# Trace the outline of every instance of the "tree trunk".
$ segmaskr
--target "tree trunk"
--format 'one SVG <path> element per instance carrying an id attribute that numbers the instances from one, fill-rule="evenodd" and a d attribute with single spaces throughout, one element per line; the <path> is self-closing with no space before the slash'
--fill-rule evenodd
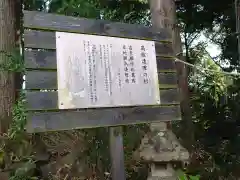
<path id="1" fill-rule="evenodd" d="M 188 83 L 188 69 L 186 65 L 180 62 L 177 62 L 176 65 L 178 79 L 178 83 L 180 91 L 181 103 L 180 102 L 182 114 L 182 122 L 181 126 L 183 127 L 182 135 L 181 136 L 183 140 L 183 145 L 187 148 L 190 153 L 193 151 L 194 137 L 194 128 L 192 120 L 192 113 L 190 105 L 190 101 L 189 96 L 190 96 L 189 92 Z M 184 58 L 181 54 L 177 57 L 180 58 L 182 60 L 184 60 Z"/>
<path id="2" fill-rule="evenodd" d="M 172 179 L 177 179 L 175 169 L 171 167 L 173 167 L 172 161 L 184 162 L 189 160 L 189 153 L 181 146 L 176 137 L 172 132 L 170 126 L 172 119 L 168 119 L 169 123 L 162 122 L 156 123 L 152 123 L 150 127 L 152 132 L 155 132 L 153 136 L 156 136 L 152 139 L 161 140 L 158 146 L 155 140 L 155 143 L 158 147 L 163 148 L 165 144 L 169 146 L 162 151 L 159 151 L 159 153 L 164 154 L 170 158 L 166 160 L 162 157 L 158 159 L 156 157 L 158 156 L 153 157 L 153 160 L 151 168 L 151 174 L 148 179 L 150 180 L 160 178 L 168 177 Z M 182 52 L 182 47 L 180 35 L 180 31 L 176 27 L 176 15 L 175 0 L 149 0 L 150 7 L 152 18 L 152 26 L 157 30 L 161 28 L 168 29 L 172 36 L 171 43 L 172 41 L 173 52 L 174 52 L 173 56 L 176 56 Z M 186 157 L 180 156 L 175 159 L 173 154 L 178 154 L 185 151 Z M 180 76 L 179 79 L 181 83 L 180 85 L 186 85 L 188 88 L 188 84 L 182 84 L 182 78 L 186 78 L 186 76 Z M 181 97 L 185 92 L 185 88 L 180 87 L 181 91 Z M 166 166 L 163 168 L 157 165 L 160 163 L 164 163 Z M 186 115 L 183 113 L 184 117 Z M 188 81 L 183 81 L 186 82 Z M 185 112 L 187 111 L 182 111 Z"/>
<path id="3" fill-rule="evenodd" d="M 172 33 L 172 38 L 173 46 L 174 48 L 175 37 L 175 33 L 174 29 L 175 23 L 175 2 L 172 0 L 149 0 L 150 9 L 151 13 L 151 20 L 153 28 L 157 29 L 156 30 L 156 31 L 161 28 L 165 28 L 169 30 L 170 33 Z M 167 127 L 167 123 L 163 122 L 158 122 L 160 123 L 153 123 L 151 124 L 151 128 L 152 130 L 156 129 L 164 131 Z"/>
<path id="4" fill-rule="evenodd" d="M 175 2 L 172 0 L 149 0 L 150 8 L 151 12 L 151 16 L 152 26 L 157 29 L 156 30 L 160 28 L 165 28 L 170 30 L 168 31 L 172 33 L 172 39 L 174 43 L 175 39 L 175 30 L 174 32 L 175 26 L 176 17 L 175 8 Z"/>
<path id="5" fill-rule="evenodd" d="M 181 59 L 183 59 L 182 51 L 182 47 L 180 33 L 179 29 L 177 28 L 176 21 L 176 12 L 175 1 L 173 0 L 149 0 L 151 12 L 152 12 L 152 23 L 153 27 L 158 28 L 167 28 L 172 34 L 172 38 L 174 55 Z M 185 143 L 187 149 L 191 151 L 194 137 L 193 136 L 192 123 L 191 116 L 191 112 L 189 100 L 189 93 L 187 75 L 187 69 L 185 65 L 179 62 L 176 65 L 178 76 L 179 89 L 180 89 L 181 104 L 182 118 L 187 129 L 186 133 L 189 134 L 185 137 L 188 139 L 184 140 L 188 143 Z"/>
<path id="6" fill-rule="evenodd" d="M 7 54 L 11 54 L 15 48 L 16 26 L 15 6 L 16 0 L 0 0 L 0 55 L 0 65 L 11 62 L 11 57 L 5 55 Z M 10 121 L 11 123 L 12 109 L 15 99 L 14 75 L 14 73 L 1 69 L 0 72 L 0 133 L 3 133 L 7 131 Z"/>

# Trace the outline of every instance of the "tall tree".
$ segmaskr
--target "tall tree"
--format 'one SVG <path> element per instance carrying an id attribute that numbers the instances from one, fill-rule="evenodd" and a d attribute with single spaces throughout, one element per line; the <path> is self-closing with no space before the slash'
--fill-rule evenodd
<path id="1" fill-rule="evenodd" d="M 189 156 L 188 152 L 181 146 L 174 135 L 171 131 L 170 126 L 165 122 L 160 122 L 156 123 L 151 123 L 150 127 L 155 140 L 155 149 L 157 153 L 165 153 L 170 159 L 157 158 L 155 159 L 153 155 L 151 173 L 151 178 L 148 179 L 167 178 L 172 179 L 176 179 L 173 167 L 172 161 L 186 161 Z M 176 52 L 181 50 L 181 43 L 179 31 L 176 31 L 175 26 L 176 28 L 176 17 L 175 2 L 172 0 L 149 0 L 153 28 L 157 31 L 161 28 L 166 28 L 171 35 L 172 33 L 172 38 L 170 39 L 172 43 L 173 52 L 172 56 L 175 56 Z M 180 150 L 184 155 L 180 157 L 174 157 L 173 159 L 174 154 L 178 154 Z M 178 149 L 172 144 L 178 144 Z M 168 121 L 172 121 L 174 119 L 168 119 Z M 164 164 L 160 166 L 157 164 Z M 162 149 L 162 152 L 159 150 Z"/>
<path id="2" fill-rule="evenodd" d="M 0 3 L 0 64 L 2 68 L 1 67 L 0 74 L 0 131 L 1 133 L 6 132 L 9 124 L 11 120 L 12 109 L 15 98 L 14 75 L 12 72 L 7 71 L 4 67 L 10 60 L 11 62 L 11 53 L 14 52 L 15 45 L 16 31 L 16 5 L 15 7 L 16 0 L 1 0 Z"/>
<path id="3" fill-rule="evenodd" d="M 174 55 L 181 57 L 183 57 L 182 54 L 182 47 L 179 28 L 177 28 L 176 12 L 175 1 L 170 0 L 166 1 L 158 0 L 149 0 L 151 12 L 151 15 L 153 27 L 158 28 L 164 28 L 168 29 L 171 34 L 172 32 L 172 39 Z M 181 98 L 181 107 L 183 116 L 182 116 L 184 121 L 185 121 L 188 128 L 188 133 L 190 133 L 191 127 L 191 114 L 188 97 L 188 86 L 186 68 L 182 63 L 178 63 L 177 65 L 179 85 L 180 87 L 182 100 Z M 193 142 L 193 135 L 189 136 L 189 134 L 187 135 L 192 138 L 188 138 L 190 142 L 186 143 L 189 150 L 191 146 L 190 144 Z"/>

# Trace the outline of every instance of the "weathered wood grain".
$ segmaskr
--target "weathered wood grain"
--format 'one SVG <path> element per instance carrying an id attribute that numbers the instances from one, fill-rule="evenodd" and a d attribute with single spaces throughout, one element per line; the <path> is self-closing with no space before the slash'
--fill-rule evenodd
<path id="1" fill-rule="evenodd" d="M 146 27 L 142 25 L 122 23 L 118 22 L 114 22 L 103 20 L 96 20 L 92 19 L 80 18 L 73 17 L 54 14 L 40 12 L 34 11 L 24 11 L 24 27 L 28 28 L 48 30 L 57 31 L 70 32 L 90 34 L 93 34 L 109 36 L 124 37 L 130 38 L 145 39 L 153 39 L 159 41 L 163 40 L 165 41 L 171 39 L 171 34 L 167 31 L 165 29 L 161 29 L 157 31 L 150 27 Z"/>
<path id="2" fill-rule="evenodd" d="M 161 55 L 168 56 L 175 56 L 174 53 L 173 48 L 171 47 L 173 47 L 171 43 L 165 43 L 155 42 L 155 46 L 156 56 L 163 56 Z"/>
<path id="3" fill-rule="evenodd" d="M 25 30 L 24 33 L 24 47 L 26 48 L 30 48 L 47 49 L 56 49 L 56 42 L 55 33 L 53 32 L 36 31 L 32 30 Z"/>
<path id="4" fill-rule="evenodd" d="M 54 72 L 50 71 L 27 71 L 25 75 L 26 78 L 25 83 L 25 88 L 28 89 L 57 89 L 57 73 L 55 70 Z"/>
<path id="5" fill-rule="evenodd" d="M 26 68 L 41 69 L 57 69 L 56 55 L 56 51 L 47 51 L 29 50 L 25 50 L 24 53 L 25 66 Z"/>
<path id="6" fill-rule="evenodd" d="M 34 30 L 25 30 L 24 33 L 24 43 L 25 48 L 47 49 L 54 50 L 56 49 L 56 43 L 55 36 L 55 32 L 38 31 Z M 155 42 L 156 55 L 158 56 L 162 55 L 163 56 L 173 56 L 173 52 L 171 43 L 167 43 L 157 42 L 156 44 Z"/>
<path id="7" fill-rule="evenodd" d="M 181 118 L 180 108 L 177 104 L 177 106 L 150 107 L 145 106 L 145 107 L 120 108 L 106 109 L 101 108 L 99 109 L 89 109 L 78 111 L 69 111 L 47 112 L 29 112 L 27 116 L 27 131 L 31 133 L 37 132 L 54 131 L 63 130 L 78 129 L 98 127 L 109 126 L 127 125 L 134 124 L 146 123 L 162 121 L 175 120 L 180 120 Z"/>
<path id="8" fill-rule="evenodd" d="M 24 59 L 25 57 L 25 67 L 31 69 L 57 69 L 56 55 L 56 51 L 49 51 L 25 50 Z M 166 58 L 159 56 L 157 58 L 157 62 L 158 70 L 159 72 L 163 72 L 176 71 L 175 68 L 175 62 L 174 58 Z"/>
<path id="9" fill-rule="evenodd" d="M 109 145 L 110 149 L 111 165 L 111 176 L 113 180 L 126 180 L 126 175 L 124 163 L 124 153 L 123 134 L 123 128 L 120 126 L 116 127 L 110 127 L 109 130 Z"/>
<path id="10" fill-rule="evenodd" d="M 58 93 L 56 92 L 51 92 L 29 91 L 31 92 L 26 92 L 26 103 L 27 101 L 26 108 L 28 110 L 48 110 L 58 109 Z M 179 94 L 178 89 L 169 89 L 165 90 L 160 90 L 160 97 L 161 105 L 178 104 L 179 102 Z"/>
<path id="11" fill-rule="evenodd" d="M 175 59 L 173 58 L 169 58 L 157 57 L 157 66 L 158 72 L 176 72 L 176 70 Z"/>
<path id="12" fill-rule="evenodd" d="M 177 80 L 177 74 L 175 73 L 159 73 L 158 79 L 159 81 L 159 85 L 160 89 L 164 88 L 173 87 L 178 87 Z"/>
<path id="13" fill-rule="evenodd" d="M 26 85 L 26 89 L 57 89 L 57 72 L 55 71 L 42 71 L 34 70 L 32 71 L 27 71 L 26 74 L 26 79 L 25 83 Z M 159 76 L 158 76 L 160 88 L 173 87 L 177 87 L 177 78 L 176 73 L 159 73 Z"/>

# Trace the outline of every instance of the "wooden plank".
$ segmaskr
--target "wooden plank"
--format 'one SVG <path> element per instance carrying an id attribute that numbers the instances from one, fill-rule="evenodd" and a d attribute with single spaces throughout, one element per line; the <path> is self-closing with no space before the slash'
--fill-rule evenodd
<path id="1" fill-rule="evenodd" d="M 57 72 L 55 71 L 42 71 L 35 70 L 31 71 L 27 71 L 26 74 L 26 89 L 57 89 Z M 177 78 L 176 73 L 159 73 L 158 79 L 159 79 L 160 88 L 173 87 L 177 87 Z"/>
<path id="2" fill-rule="evenodd" d="M 47 49 L 54 50 L 56 49 L 56 43 L 55 36 L 55 32 L 38 31 L 34 30 L 25 30 L 24 33 L 24 44 L 25 48 Z M 172 44 L 171 43 L 167 43 L 157 42 L 159 43 L 155 43 L 156 53 L 157 56 L 161 56 L 159 55 L 166 56 L 173 56 Z"/>
<path id="3" fill-rule="evenodd" d="M 52 71 L 27 71 L 26 74 L 25 88 L 28 89 L 57 89 L 57 73 L 56 71 L 50 72 Z"/>
<path id="4" fill-rule="evenodd" d="M 159 29 L 156 32 L 153 28 L 142 26 L 144 25 L 130 24 L 117 22 L 113 22 L 105 20 L 96 20 L 92 19 L 80 18 L 66 16 L 33 11 L 24 11 L 24 25 L 26 28 L 30 28 L 48 30 L 57 31 L 70 32 L 90 34 L 93 34 L 109 36 L 124 37 L 130 38 L 145 39 L 153 39 L 159 41 L 163 40 L 165 41 L 171 39 L 171 34 L 164 29 Z"/>
<path id="5" fill-rule="evenodd" d="M 172 44 L 170 43 L 165 43 L 155 42 L 155 46 L 156 56 L 162 56 L 160 55 L 170 56 L 174 56 L 173 47 L 172 49 Z"/>
<path id="6" fill-rule="evenodd" d="M 27 103 L 26 108 L 29 110 L 39 110 L 58 109 L 58 94 L 55 90 L 55 92 L 48 92 L 33 91 L 29 92 L 26 92 L 26 99 Z M 179 94 L 178 89 L 169 89 L 165 90 L 160 90 L 160 97 L 161 105 L 178 104 L 179 102 Z"/>
<path id="7" fill-rule="evenodd" d="M 56 49 L 55 34 L 54 32 L 47 32 L 39 31 L 25 30 L 24 33 L 24 47 L 27 48 L 31 48 L 48 49 Z"/>
<path id="8" fill-rule="evenodd" d="M 25 50 L 24 52 L 25 66 L 26 68 L 43 69 L 57 69 L 56 58 L 56 51 L 45 51 L 29 50 Z"/>
<path id="9" fill-rule="evenodd" d="M 56 56 L 56 51 L 49 51 L 25 50 L 24 56 L 25 60 L 25 66 L 26 68 L 39 69 L 57 69 Z M 164 72 L 175 71 L 175 62 L 174 58 L 166 58 L 159 56 L 157 58 L 158 71 L 160 72 Z"/>
<path id="10" fill-rule="evenodd" d="M 173 87 L 178 87 L 177 82 L 177 77 L 176 73 L 159 73 L 158 79 L 159 81 L 159 85 L 160 89 L 164 88 Z"/>
<path id="11" fill-rule="evenodd" d="M 27 116 L 27 131 L 31 133 L 38 132 L 52 131 L 63 130 L 78 129 L 98 127 L 107 126 L 113 126 L 135 124 L 146 123 L 162 121 L 175 120 L 180 120 L 181 118 L 180 108 L 177 104 L 177 106 L 150 107 L 145 106 L 143 107 L 121 108 L 103 109 L 102 108 L 96 109 L 89 109 L 78 111 L 69 111 L 47 112 L 37 112 L 33 113 L 29 112 Z"/>
<path id="12" fill-rule="evenodd" d="M 176 72 L 176 67 L 174 58 L 165 58 L 161 57 L 160 59 L 158 56 L 157 61 L 157 67 L 159 72 Z"/>

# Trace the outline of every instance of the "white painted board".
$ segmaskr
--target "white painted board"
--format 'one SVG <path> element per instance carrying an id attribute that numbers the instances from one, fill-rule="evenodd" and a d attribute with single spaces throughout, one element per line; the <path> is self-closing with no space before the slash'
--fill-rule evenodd
<path id="1" fill-rule="evenodd" d="M 154 41 L 150 41 L 130 39 L 91 35 L 79 34 L 72 33 L 56 32 L 57 61 L 58 81 L 58 97 L 59 109 L 86 108 L 109 107 L 131 106 L 146 105 L 153 105 L 160 104 L 160 99 L 157 68 L 156 59 L 155 45 Z"/>

